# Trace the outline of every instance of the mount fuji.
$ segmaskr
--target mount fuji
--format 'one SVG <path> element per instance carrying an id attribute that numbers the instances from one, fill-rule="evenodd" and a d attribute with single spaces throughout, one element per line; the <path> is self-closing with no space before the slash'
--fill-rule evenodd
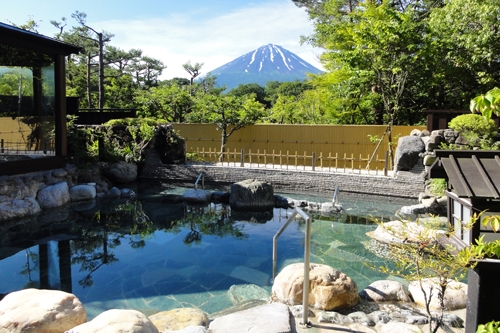
<path id="1" fill-rule="evenodd" d="M 228 91 L 240 84 L 255 83 L 265 87 L 267 81 L 289 81 L 302 80 L 306 78 L 306 73 L 318 74 L 323 72 L 318 69 L 295 54 L 278 45 L 272 44 L 268 44 L 235 59 L 230 62 L 209 72 L 217 77 L 217 85 L 223 87 L 225 84 Z"/>

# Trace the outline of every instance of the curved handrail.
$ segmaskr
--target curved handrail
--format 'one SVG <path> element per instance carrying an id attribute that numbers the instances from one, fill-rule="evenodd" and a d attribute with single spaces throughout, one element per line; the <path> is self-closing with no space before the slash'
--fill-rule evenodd
<path id="1" fill-rule="evenodd" d="M 301 325 L 304 325 L 304 327 L 310 327 L 310 323 L 308 320 L 308 311 L 309 281 L 310 259 L 310 248 L 311 230 L 311 226 L 312 218 L 306 214 L 303 210 L 296 206 L 292 215 L 288 219 L 284 225 L 280 228 L 273 238 L 273 282 L 276 275 L 277 253 L 277 242 L 278 238 L 284 231 L 293 220 L 298 215 L 303 218 L 306 222 L 305 242 L 304 253 L 304 271 L 303 294 L 303 312 Z"/>
<path id="2" fill-rule="evenodd" d="M 197 190 L 198 183 L 200 180 L 201 178 L 202 182 L 202 189 L 204 189 L 204 174 L 202 173 L 200 173 L 197 178 L 194 185 L 194 189 Z"/>

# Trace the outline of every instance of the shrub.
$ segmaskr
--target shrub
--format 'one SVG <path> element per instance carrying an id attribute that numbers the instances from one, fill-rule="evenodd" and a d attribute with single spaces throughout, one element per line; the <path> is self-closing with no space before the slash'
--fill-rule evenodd
<path id="1" fill-rule="evenodd" d="M 467 140 L 469 148 L 478 147 L 482 149 L 498 149 L 498 145 L 494 143 L 494 138 L 497 133 L 497 128 L 493 120 L 487 120 L 483 117 L 477 114 L 467 114 L 458 116 L 450 121 L 448 127 L 454 130 L 460 132 L 461 136 Z"/>
<path id="2" fill-rule="evenodd" d="M 446 189 L 447 184 L 445 179 L 441 178 L 433 178 L 430 180 L 429 187 L 430 193 L 435 196 L 443 196 Z"/>

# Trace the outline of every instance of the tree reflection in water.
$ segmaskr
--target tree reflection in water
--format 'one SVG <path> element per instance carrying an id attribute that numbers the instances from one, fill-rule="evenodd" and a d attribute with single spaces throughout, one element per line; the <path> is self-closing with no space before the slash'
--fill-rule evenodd
<path id="1" fill-rule="evenodd" d="M 88 272 L 84 278 L 78 281 L 83 288 L 93 286 L 92 274 L 104 265 L 109 265 L 119 261 L 113 250 L 122 244 L 123 239 L 127 239 L 131 248 L 138 249 L 146 246 L 146 238 L 153 234 L 157 229 L 167 230 L 172 233 L 179 233 L 186 229 L 187 233 L 183 240 L 184 244 L 188 245 L 201 243 L 203 235 L 223 237 L 230 236 L 237 238 L 244 238 L 249 237 L 243 232 L 244 224 L 236 224 L 231 215 L 229 206 L 211 204 L 207 206 L 185 206 L 184 217 L 169 224 L 168 228 L 162 228 L 154 225 L 144 210 L 141 201 L 128 201 L 124 203 L 112 207 L 103 207 L 94 213 L 90 223 L 78 224 L 79 232 L 79 239 L 72 241 L 71 250 L 72 254 L 71 259 L 72 265 L 80 265 L 80 272 L 84 271 Z"/>
<path id="2" fill-rule="evenodd" d="M 183 227 L 191 229 L 184 238 L 183 242 L 187 245 L 201 243 L 202 235 L 208 235 L 221 237 L 231 236 L 237 238 L 247 238 L 248 236 L 242 232 L 243 225 L 235 225 L 234 221 L 231 217 L 231 212 L 229 206 L 220 204 L 211 204 L 207 206 L 186 206 L 185 213 L 185 217 L 175 222 L 176 227 Z"/>
<path id="3" fill-rule="evenodd" d="M 111 250 L 121 245 L 122 239 L 128 239 L 130 246 L 135 249 L 143 248 L 146 244 L 144 238 L 152 234 L 155 230 L 154 225 L 143 210 L 141 202 L 134 200 L 119 204 L 113 207 L 104 207 L 93 214 L 91 224 L 84 226 L 79 225 L 81 232 L 80 239 L 76 240 L 72 242 L 72 253 L 71 264 L 80 264 L 80 271 L 88 271 L 88 274 L 77 282 L 83 287 L 88 287 L 93 285 L 92 274 L 102 266 L 112 264 L 119 260 Z"/>

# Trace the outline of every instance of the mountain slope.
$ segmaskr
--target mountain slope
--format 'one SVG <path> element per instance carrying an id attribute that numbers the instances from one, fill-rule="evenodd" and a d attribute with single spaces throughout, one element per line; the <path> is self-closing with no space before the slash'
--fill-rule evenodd
<path id="1" fill-rule="evenodd" d="M 322 72 L 295 54 L 278 45 L 268 44 L 237 58 L 226 64 L 209 72 L 217 77 L 217 86 L 226 86 L 229 91 L 240 84 L 251 83 L 257 83 L 263 86 L 269 81 L 289 81 L 302 80 L 306 78 L 306 73 L 310 73 L 317 74 Z"/>

